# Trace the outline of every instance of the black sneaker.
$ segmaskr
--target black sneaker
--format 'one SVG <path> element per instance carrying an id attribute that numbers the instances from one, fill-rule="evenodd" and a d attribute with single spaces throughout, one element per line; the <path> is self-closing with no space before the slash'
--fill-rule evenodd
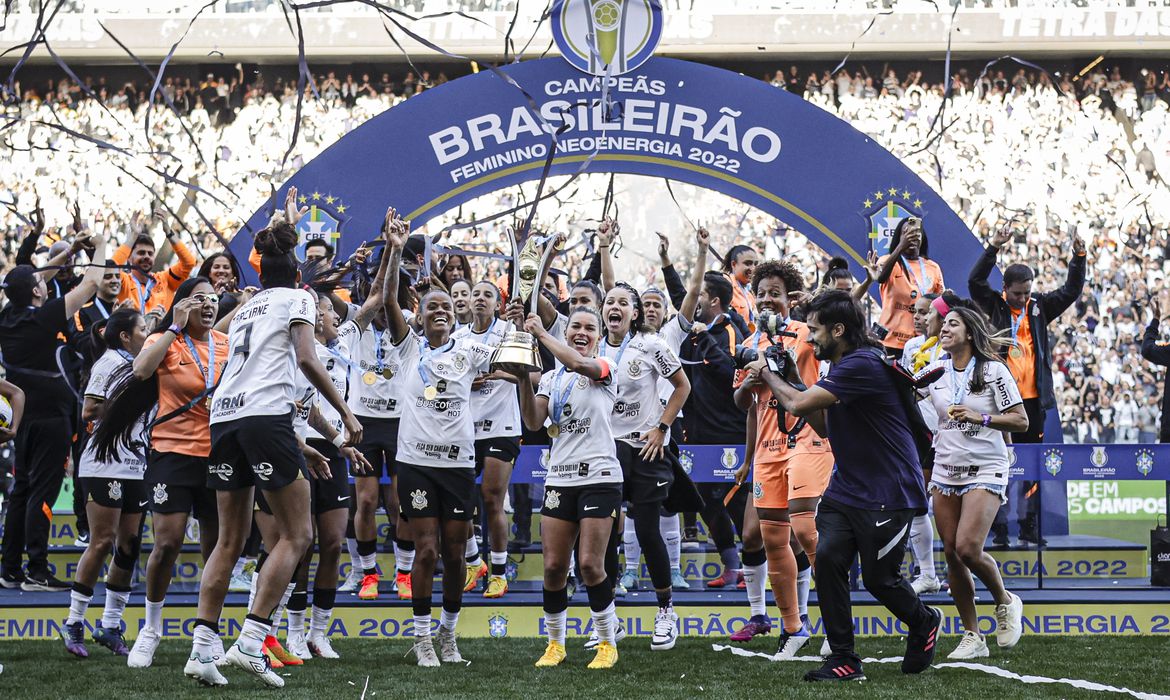
<path id="1" fill-rule="evenodd" d="M 919 673 L 929 668 L 934 658 L 943 615 L 940 610 L 932 607 L 927 607 L 930 617 L 922 627 L 908 635 L 906 650 L 902 663 L 902 672 L 906 674 L 914 674 Z"/>
<path id="2" fill-rule="evenodd" d="M 26 578 L 22 571 L 18 570 L 14 572 L 5 572 L 0 575 L 0 587 L 7 589 L 18 589 L 25 582 Z"/>
<path id="3" fill-rule="evenodd" d="M 807 672 L 804 676 L 804 680 L 809 682 L 830 681 L 861 681 L 866 680 L 861 663 L 856 657 L 838 656 L 829 656 L 820 668 Z"/>
<path id="4" fill-rule="evenodd" d="M 61 592 L 70 590 L 71 586 L 67 583 L 60 580 L 47 572 L 39 575 L 28 574 L 21 586 L 21 590 L 28 592 Z"/>
<path id="5" fill-rule="evenodd" d="M 1007 549 L 1010 545 L 1007 526 L 1005 525 L 993 525 L 991 529 L 993 535 L 992 540 L 992 547 L 1000 549 Z"/>

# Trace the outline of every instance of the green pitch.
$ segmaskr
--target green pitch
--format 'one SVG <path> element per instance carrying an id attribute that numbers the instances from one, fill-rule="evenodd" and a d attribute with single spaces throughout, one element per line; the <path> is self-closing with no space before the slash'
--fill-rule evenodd
<path id="1" fill-rule="evenodd" d="M 815 664 L 803 662 L 776 663 L 713 651 L 709 640 L 682 639 L 672 652 L 649 652 L 648 640 L 631 638 L 621 643 L 619 667 L 611 671 L 588 671 L 585 666 L 592 656 L 581 649 L 581 639 L 569 639 L 569 658 L 561 668 L 537 671 L 532 665 L 544 649 L 542 639 L 466 640 L 460 649 L 471 665 L 428 670 L 415 668 L 407 641 L 342 640 L 334 645 L 343 658 L 338 661 L 313 660 L 298 668 L 281 670 L 287 683 L 283 691 L 270 691 L 234 668 L 226 671 L 230 686 L 219 690 L 200 688 L 181 674 L 190 644 L 185 641 L 164 641 L 150 669 L 133 671 L 96 644 L 90 645 L 91 658 L 81 661 L 68 656 L 59 642 L 0 642 L 0 697 L 7 699 L 29 698 L 125 700 L 143 698 L 360 698 L 368 678 L 367 700 L 396 700 L 410 698 L 670 698 L 805 698 L 824 697 L 953 699 L 1131 697 L 1118 694 L 1102 695 L 1064 685 L 1030 685 L 965 669 L 933 669 L 917 677 L 902 676 L 896 664 L 869 664 L 864 668 L 869 680 L 862 683 L 815 685 L 802 682 L 801 675 Z M 992 641 L 992 657 L 980 661 L 1020 674 L 1085 680 L 1150 693 L 1170 694 L 1170 676 L 1166 671 L 1170 637 L 1025 637 L 1016 649 L 1000 654 Z M 860 654 L 879 658 L 901 655 L 903 640 L 896 638 L 862 638 Z M 755 651 L 774 652 L 775 639 L 767 636 L 747 647 Z M 939 660 L 958 643 L 955 637 L 943 638 Z M 811 655 L 820 644 L 816 637 L 805 650 Z"/>

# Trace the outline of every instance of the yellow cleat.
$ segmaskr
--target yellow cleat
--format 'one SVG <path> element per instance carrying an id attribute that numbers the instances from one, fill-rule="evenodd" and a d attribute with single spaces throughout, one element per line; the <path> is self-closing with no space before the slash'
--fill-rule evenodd
<path id="1" fill-rule="evenodd" d="M 488 574 L 489 569 L 486 563 L 481 562 L 478 566 L 473 564 L 466 565 L 466 575 L 464 592 L 469 592 L 473 590 L 481 578 Z"/>
<path id="2" fill-rule="evenodd" d="M 398 572 L 396 576 L 396 584 L 398 597 L 403 600 L 412 600 L 412 582 L 410 573 L 402 572 Z"/>
<path id="3" fill-rule="evenodd" d="M 609 669 L 615 666 L 618 659 L 618 652 L 614 644 L 607 642 L 600 642 L 596 648 L 596 654 L 593 660 L 588 665 L 588 669 Z"/>
<path id="4" fill-rule="evenodd" d="M 379 573 L 369 574 L 364 576 L 358 594 L 358 598 L 364 600 L 373 600 L 378 598 L 378 588 L 380 580 Z"/>
<path id="5" fill-rule="evenodd" d="M 501 598 L 508 590 L 508 584 L 507 579 L 503 576 L 489 576 L 487 587 L 484 593 L 484 598 Z"/>
<path id="6" fill-rule="evenodd" d="M 543 655 L 534 665 L 538 668 L 554 667 L 559 665 L 567 656 L 566 648 L 564 644 L 550 640 Z"/>
<path id="7" fill-rule="evenodd" d="M 278 660 L 284 666 L 299 666 L 304 664 L 303 660 L 297 656 L 288 652 L 274 636 L 268 636 L 264 645 L 270 655 Z"/>
<path id="8" fill-rule="evenodd" d="M 276 657 L 272 650 L 268 647 L 267 643 L 262 645 L 262 653 L 268 658 L 270 666 L 273 669 L 283 668 L 285 664 Z"/>

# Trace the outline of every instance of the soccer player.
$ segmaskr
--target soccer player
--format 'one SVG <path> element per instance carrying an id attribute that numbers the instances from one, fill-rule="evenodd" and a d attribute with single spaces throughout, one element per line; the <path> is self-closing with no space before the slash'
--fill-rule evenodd
<path id="1" fill-rule="evenodd" d="M 474 421 L 470 405 L 473 381 L 488 370 L 493 348 L 465 339 L 451 339 L 455 323 L 454 308 L 449 294 L 433 288 L 422 295 L 419 303 L 420 337 L 411 332 L 396 293 L 387 293 L 387 314 L 392 345 L 389 356 L 402 367 L 401 397 L 405 398 L 397 445 L 399 509 L 410 522 L 416 550 L 411 576 L 415 643 L 413 648 L 419 666 L 436 667 L 442 663 L 462 663 L 455 635 L 465 580 L 455 572 L 463 572 L 464 554 L 474 507 L 475 476 Z M 443 606 L 438 637 L 440 651 L 437 656 L 431 636 L 431 610 L 435 563 L 440 553 L 444 561 Z M 390 269 L 396 269 L 408 235 L 402 228 L 389 232 Z"/>
<path id="2" fill-rule="evenodd" d="M 213 330 L 218 300 L 208 279 L 195 277 L 178 286 L 172 305 L 153 334 L 149 336 L 134 360 L 131 373 L 120 379 L 109 393 L 103 418 L 93 434 L 97 459 L 106 463 L 116 458 L 118 447 L 132 443 L 139 419 L 157 406 L 157 416 L 151 422 L 145 482 L 151 510 L 154 544 L 147 564 L 145 622 L 126 661 L 130 668 L 150 667 L 161 638 L 163 609 L 174 566 L 184 540 L 189 514 L 193 513 L 200 526 L 200 548 L 206 563 L 218 539 L 218 517 L 214 492 L 206 485 L 211 443 L 208 399 L 228 360 L 228 336 Z"/>
<path id="3" fill-rule="evenodd" d="M 947 561 L 950 592 L 966 630 L 958 646 L 947 658 L 962 660 L 989 656 L 987 643 L 979 632 L 972 573 L 980 578 L 996 603 L 997 643 L 1002 648 L 1012 648 L 1021 637 L 1022 600 L 1006 590 L 995 560 L 983 548 L 994 518 L 1007 497 L 1009 458 L 1004 434 L 1028 430 L 1028 418 L 1014 377 L 994 351 L 990 323 L 980 311 L 966 306 L 955 306 L 946 314 L 939 337 L 941 346 L 950 357 L 930 366 L 945 368 L 945 375 L 929 386 L 929 398 L 938 416 L 934 467 L 930 484 L 936 518 Z"/>
<path id="4" fill-rule="evenodd" d="M 84 642 L 84 620 L 101 568 L 112 552 L 113 558 L 106 580 L 105 606 L 101 622 L 94 628 L 93 640 L 121 657 L 130 654 L 122 632 L 122 616 L 130 595 L 130 585 L 140 550 L 143 516 L 148 499 L 143 480 L 145 469 L 145 420 L 140 417 L 131 440 L 132 449 L 119 449 L 116 458 L 108 462 L 96 461 L 92 446 L 82 453 L 77 470 L 90 500 L 86 507 L 92 539 L 79 560 L 71 591 L 69 612 L 63 632 L 66 651 L 84 659 L 89 655 Z M 135 309 L 118 309 L 111 314 L 99 339 L 95 338 L 95 350 L 104 350 L 91 369 L 84 395 L 82 419 L 87 422 L 99 421 L 102 407 L 119 369 L 127 368 L 141 349 L 147 335 L 144 317 Z"/>
<path id="5" fill-rule="evenodd" d="M 273 626 L 271 616 L 286 591 L 301 558 L 311 543 L 310 487 L 304 472 L 311 469 L 316 479 L 331 477 L 327 463 L 306 462 L 293 426 L 296 374 L 301 371 L 320 394 L 341 414 L 346 434 L 335 439 L 338 445 L 360 439 L 361 427 L 317 358 L 313 337 L 316 301 L 310 291 L 295 288 L 299 278 L 294 250 L 298 237 L 292 226 L 278 216 L 256 236 L 255 247 L 261 254 L 261 279 L 264 289 L 246 302 L 232 320 L 230 359 L 214 395 L 211 418 L 213 450 L 207 480 L 216 489 L 221 523 L 220 538 L 202 573 L 192 652 L 183 673 L 205 685 L 226 685 L 212 654 L 232 567 L 250 532 L 255 488 L 259 487 L 280 531 L 279 541 L 270 549 L 239 638 L 225 655 L 227 664 L 237 666 L 273 687 L 283 687 L 284 680 L 272 671 L 262 647 Z"/>
<path id="6" fill-rule="evenodd" d="M 877 280 L 879 284 L 882 312 L 878 323 L 888 332 L 882 341 L 888 355 L 896 359 L 902 356 L 906 342 L 914 336 L 913 325 L 913 305 L 917 298 L 928 293 L 940 294 L 945 288 L 942 271 L 938 264 L 928 258 L 929 246 L 928 239 L 920 218 L 909 216 L 899 222 L 890 239 L 890 254 L 879 259 L 880 270 Z"/>
<path id="7" fill-rule="evenodd" d="M 517 374 L 522 414 L 530 429 L 537 430 L 547 423 L 551 444 L 541 525 L 544 560 L 543 608 L 550 641 L 536 667 L 558 666 L 567 656 L 565 644 L 568 576 L 575 542 L 580 541 L 578 561 L 587 590 L 592 616 L 599 639 L 590 669 L 612 668 L 618 660 L 615 637 L 617 627 L 612 586 L 608 583 L 604 563 L 611 532 L 621 506 L 623 477 L 610 424 L 617 395 L 612 382 L 617 365 L 611 359 L 595 357 L 603 326 L 600 315 L 593 309 L 579 306 L 570 313 L 565 343 L 550 334 L 536 314 L 529 317 L 524 327 L 558 358 L 562 366 L 543 375 L 535 395 L 528 373 Z"/>

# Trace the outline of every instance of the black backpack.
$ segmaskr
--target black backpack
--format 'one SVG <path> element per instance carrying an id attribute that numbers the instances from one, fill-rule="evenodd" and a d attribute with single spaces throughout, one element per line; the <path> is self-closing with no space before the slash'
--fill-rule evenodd
<path id="1" fill-rule="evenodd" d="M 916 377 L 878 348 L 869 348 L 875 357 L 879 358 L 886 367 L 906 415 L 908 424 L 919 458 L 921 467 L 925 470 L 933 468 L 935 452 L 933 445 L 933 431 L 926 423 L 918 407 L 918 389 L 931 384 L 938 380 L 942 373 L 941 368 Z"/>

